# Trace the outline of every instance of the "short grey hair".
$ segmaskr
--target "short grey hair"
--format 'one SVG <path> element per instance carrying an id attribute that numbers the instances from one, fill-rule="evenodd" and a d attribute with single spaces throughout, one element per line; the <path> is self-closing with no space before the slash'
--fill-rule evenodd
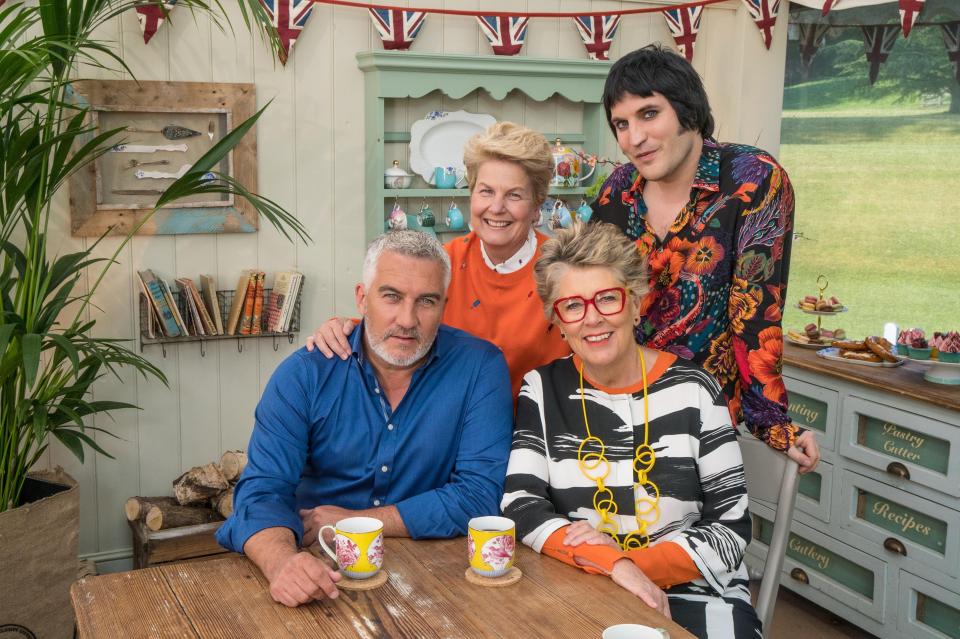
<path id="1" fill-rule="evenodd" d="M 364 286 L 369 289 L 373 281 L 380 256 L 385 251 L 390 251 L 400 255 L 434 261 L 441 265 L 443 274 L 443 288 L 445 292 L 451 280 L 451 265 L 449 257 L 440 243 L 436 238 L 416 230 L 396 230 L 382 234 L 376 238 L 368 245 L 364 261 L 362 277 Z"/>
<path id="2" fill-rule="evenodd" d="M 534 272 L 538 295 L 542 300 L 545 316 L 551 322 L 554 315 L 553 304 L 556 300 L 559 280 L 568 268 L 606 267 L 613 271 L 631 295 L 638 299 L 643 299 L 649 290 L 647 261 L 639 253 L 634 243 L 626 237 L 617 226 L 607 223 L 586 224 L 576 221 L 571 228 L 558 231 L 555 237 L 542 245 L 541 256 L 535 265 Z"/>

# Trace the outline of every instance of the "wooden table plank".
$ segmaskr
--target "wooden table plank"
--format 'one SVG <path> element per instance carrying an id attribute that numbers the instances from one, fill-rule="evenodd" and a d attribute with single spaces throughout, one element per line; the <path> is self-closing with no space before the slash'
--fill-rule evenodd
<path id="1" fill-rule="evenodd" d="M 81 579 L 71 586 L 71 597 L 76 614 L 78 634 L 81 638 L 101 637 L 105 638 L 126 637 L 133 639 L 172 638 L 194 638 L 199 636 L 194 630 L 187 616 L 181 608 L 175 594 L 158 568 L 151 568 L 142 570 Z"/>

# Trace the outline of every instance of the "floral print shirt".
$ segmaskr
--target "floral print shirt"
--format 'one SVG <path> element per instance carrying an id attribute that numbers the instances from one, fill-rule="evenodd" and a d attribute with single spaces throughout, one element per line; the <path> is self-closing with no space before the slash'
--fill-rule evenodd
<path id="1" fill-rule="evenodd" d="M 636 331 L 638 342 L 699 363 L 722 384 L 734 424 L 743 421 L 754 435 L 779 451 L 789 448 L 802 430 L 787 416 L 787 393 L 781 376 L 782 358 L 781 324 L 791 247 L 794 193 L 786 172 L 767 152 L 745 145 L 720 143 L 706 138 L 689 200 L 661 241 L 647 222 L 643 195 L 644 181 L 631 163 L 618 167 L 605 182 L 594 205 L 595 219 L 616 224 L 634 241 L 650 265 L 650 290 L 641 305 L 642 320 Z"/>

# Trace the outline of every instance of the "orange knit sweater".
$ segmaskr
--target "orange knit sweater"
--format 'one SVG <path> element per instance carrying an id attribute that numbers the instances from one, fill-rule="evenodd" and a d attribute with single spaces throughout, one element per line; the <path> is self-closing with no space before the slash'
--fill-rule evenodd
<path id="1" fill-rule="evenodd" d="M 452 276 L 442 322 L 494 343 L 503 351 L 509 368 L 514 397 L 518 395 L 523 375 L 528 371 L 570 354 L 569 347 L 560 336 L 560 331 L 546 321 L 533 276 L 533 265 L 540 255 L 540 246 L 549 238 L 537 232 L 538 248 L 532 260 L 517 271 L 507 274 L 496 273 L 485 264 L 480 249 L 480 242 L 474 232 L 446 243 L 445 248 L 451 260 Z"/>

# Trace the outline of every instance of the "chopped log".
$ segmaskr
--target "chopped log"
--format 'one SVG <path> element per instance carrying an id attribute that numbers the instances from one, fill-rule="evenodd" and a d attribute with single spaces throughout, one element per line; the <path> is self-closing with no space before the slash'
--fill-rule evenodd
<path id="1" fill-rule="evenodd" d="M 179 505 L 191 505 L 202 504 L 218 493 L 228 488 L 229 484 L 220 469 L 217 463 L 209 463 L 202 466 L 195 467 L 184 473 L 173 482 L 174 492 Z"/>
<path id="2" fill-rule="evenodd" d="M 214 499 L 214 507 L 219 514 L 226 518 L 230 517 L 233 511 L 233 505 L 234 487 L 232 486 Z"/>
<path id="3" fill-rule="evenodd" d="M 143 521 L 148 529 L 155 531 L 186 526 L 209 523 L 223 519 L 219 514 L 205 507 L 184 506 L 173 504 L 159 504 L 151 507 Z"/>
<path id="4" fill-rule="evenodd" d="M 222 454 L 220 461 L 220 467 L 224 476 L 227 480 L 232 482 L 238 480 L 247 463 L 247 455 L 244 451 L 238 450 L 233 451 L 227 451 Z"/>
<path id="5" fill-rule="evenodd" d="M 130 498 L 125 502 L 124 511 L 128 521 L 142 521 L 151 507 L 161 504 L 172 505 L 177 505 L 176 498 L 165 496 L 151 497 L 135 496 Z"/>

